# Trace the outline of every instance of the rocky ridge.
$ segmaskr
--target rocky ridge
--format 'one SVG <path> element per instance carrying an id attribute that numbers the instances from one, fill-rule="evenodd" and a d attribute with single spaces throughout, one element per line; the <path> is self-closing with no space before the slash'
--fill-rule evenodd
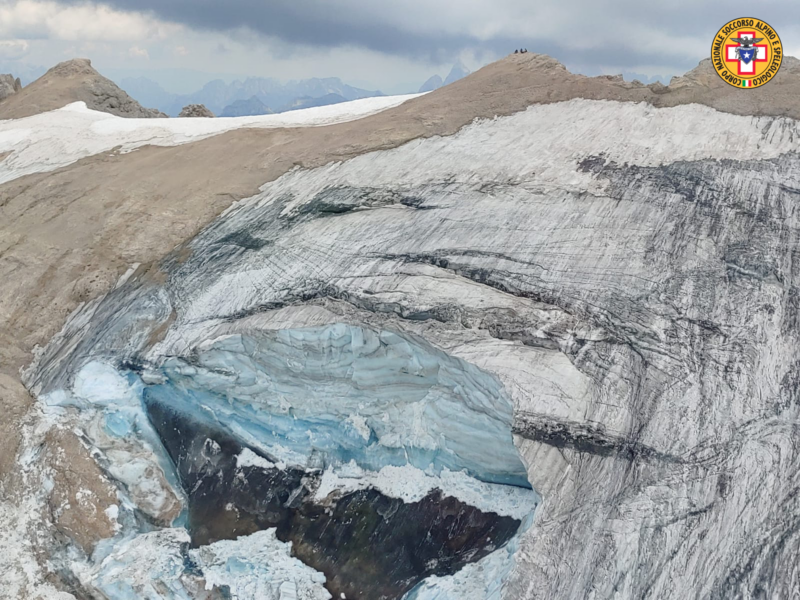
<path id="1" fill-rule="evenodd" d="M 88 59 L 73 59 L 59 64 L 49 70 L 41 77 L 0 102 L 0 119 L 20 118 L 60 108 L 68 104 L 80 101 L 85 102 L 88 108 L 124 117 L 139 118 L 167 117 L 158 110 L 144 108 L 114 83 L 97 72 Z"/>

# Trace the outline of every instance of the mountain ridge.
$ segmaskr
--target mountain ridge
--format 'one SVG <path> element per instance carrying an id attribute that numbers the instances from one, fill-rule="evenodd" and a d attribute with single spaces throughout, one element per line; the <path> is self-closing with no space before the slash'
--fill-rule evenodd
<path id="1" fill-rule="evenodd" d="M 41 77 L 0 102 L 0 119 L 20 118 L 56 109 L 73 102 L 84 101 L 89 108 L 124 117 L 154 118 L 167 116 L 157 110 L 145 108 L 110 80 L 103 76 L 93 68 L 90 59 L 73 59 L 58 64 L 49 70 Z"/>

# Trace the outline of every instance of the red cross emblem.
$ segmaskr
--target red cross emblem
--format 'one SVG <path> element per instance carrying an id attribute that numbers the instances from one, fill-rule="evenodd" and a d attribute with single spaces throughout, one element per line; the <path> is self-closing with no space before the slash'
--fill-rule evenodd
<path id="1" fill-rule="evenodd" d="M 755 74 L 756 62 L 767 62 L 768 58 L 768 44 L 764 43 L 754 45 L 749 48 L 744 48 L 736 44 L 726 44 L 724 60 L 727 63 L 735 62 L 738 76 L 747 76 Z M 756 31 L 746 31 L 742 30 L 737 32 L 736 38 L 756 38 Z M 748 52 L 751 51 L 755 53 L 749 62 L 740 59 L 738 52 Z M 732 71 L 732 65 L 729 65 Z"/>

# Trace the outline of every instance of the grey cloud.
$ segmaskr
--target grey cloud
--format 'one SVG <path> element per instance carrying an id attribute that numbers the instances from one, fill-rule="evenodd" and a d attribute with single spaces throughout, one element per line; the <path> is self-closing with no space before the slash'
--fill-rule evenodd
<path id="1" fill-rule="evenodd" d="M 677 43 L 660 49 L 643 49 L 637 41 L 637 28 L 708 41 L 709 45 L 716 30 L 728 20 L 751 12 L 752 3 L 741 0 L 725 3 L 723 12 L 717 2 L 691 2 L 683 0 L 667 3 L 658 3 L 624 0 L 611 4 L 597 0 L 568 1 L 544 0 L 544 5 L 568 15 L 569 29 L 553 32 L 549 23 L 532 22 L 530 38 L 500 33 L 490 39 L 480 39 L 468 33 L 431 33 L 429 28 L 414 30 L 368 16 L 353 3 L 344 6 L 332 0 L 295 0 L 289 1 L 247 0 L 106 0 L 102 3 L 126 10 L 148 11 L 163 19 L 184 24 L 195 29 L 234 33 L 242 27 L 289 44 L 322 48 L 355 47 L 439 63 L 450 60 L 465 49 L 500 56 L 520 47 L 552 55 L 567 64 L 611 66 L 623 69 L 643 64 L 686 69 L 693 67 L 702 56 L 690 61 Z M 791 5 L 774 6 L 758 15 L 780 30 L 780 24 L 797 22 L 800 10 Z M 507 11 L 513 16 L 522 5 L 510 0 L 500 3 L 486 0 L 487 10 Z M 434 22 L 447 16 L 433 4 L 429 14 L 420 14 L 420 19 Z M 544 39 L 535 39 L 543 29 L 551 34 Z M 577 33 L 584 38 L 577 44 L 571 37 Z"/>

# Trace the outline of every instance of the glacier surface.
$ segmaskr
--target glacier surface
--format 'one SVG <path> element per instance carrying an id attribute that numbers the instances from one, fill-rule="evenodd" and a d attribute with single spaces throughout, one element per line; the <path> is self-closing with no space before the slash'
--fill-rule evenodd
<path id="1" fill-rule="evenodd" d="M 156 283 L 137 269 L 110 294 L 80 309 L 25 374 L 31 389 L 82 428 L 93 445 L 134 444 L 125 450 L 159 467 L 174 497 L 189 502 L 145 418 L 148 404 L 192 411 L 242 444 L 230 463 L 250 472 L 315 472 L 324 498 L 364 493 L 365 480 L 390 494 L 425 493 L 434 477 L 440 489 L 469 502 L 481 484 L 515 489 L 531 506 L 515 537 L 453 573 L 428 577 L 409 592 L 411 598 L 553 598 L 792 597 L 800 579 L 797 493 L 798 343 L 798 143 L 797 123 L 789 119 L 733 116 L 695 105 L 660 110 L 643 104 L 574 100 L 473 124 L 452 137 L 427 139 L 312 170 L 296 170 L 263 187 L 259 195 L 238 203 L 159 266 L 166 276 Z M 121 538 L 142 536 L 131 499 L 120 507 Z M 107 399 L 83 373 L 87 367 L 108 380 Z M 521 519 L 517 495 L 492 504 Z M 203 461 L 226 454 L 209 443 Z M 409 489 L 391 489 L 404 476 Z"/>

